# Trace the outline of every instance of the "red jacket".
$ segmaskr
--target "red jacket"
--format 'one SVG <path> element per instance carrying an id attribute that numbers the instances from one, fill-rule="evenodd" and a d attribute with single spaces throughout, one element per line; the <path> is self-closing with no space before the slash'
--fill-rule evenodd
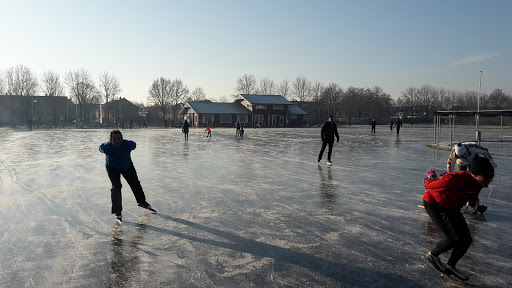
<path id="1" fill-rule="evenodd" d="M 445 174 L 439 179 L 425 179 L 424 184 L 427 189 L 423 197 L 424 200 L 434 205 L 438 205 L 448 210 L 457 211 L 463 207 L 469 199 L 471 199 L 479 194 L 482 188 L 474 179 L 469 171 L 465 171 L 461 172 L 450 172 Z"/>

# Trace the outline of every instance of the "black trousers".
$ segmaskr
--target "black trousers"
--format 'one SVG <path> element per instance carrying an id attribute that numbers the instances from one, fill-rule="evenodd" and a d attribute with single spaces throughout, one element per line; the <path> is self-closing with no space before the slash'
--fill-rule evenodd
<path id="1" fill-rule="evenodd" d="M 144 206 L 148 205 L 145 198 L 145 195 L 142 188 L 135 169 L 133 165 L 125 171 L 120 171 L 116 168 L 106 166 L 107 173 L 110 180 L 112 184 L 111 193 L 112 208 L 111 212 L 112 214 L 121 215 L 122 207 L 122 197 L 121 190 L 122 186 L 121 181 L 121 175 L 123 176 L 129 185 L 136 199 L 137 203 Z"/>
<path id="2" fill-rule="evenodd" d="M 424 200 L 423 203 L 426 211 L 436 226 L 442 231 L 446 238 L 440 241 L 431 252 L 435 256 L 437 256 L 452 249 L 453 249 L 447 264 L 454 267 L 457 263 L 465 254 L 469 248 L 472 242 L 472 238 L 467 224 L 464 217 L 460 211 L 449 211 L 437 205 L 432 204 Z"/>
<path id="3" fill-rule="evenodd" d="M 332 149 L 334 141 L 323 141 L 322 143 L 322 147 L 319 154 L 318 159 L 319 160 L 321 160 L 325 149 L 327 145 L 329 145 L 328 154 L 328 161 L 331 161 Z"/>

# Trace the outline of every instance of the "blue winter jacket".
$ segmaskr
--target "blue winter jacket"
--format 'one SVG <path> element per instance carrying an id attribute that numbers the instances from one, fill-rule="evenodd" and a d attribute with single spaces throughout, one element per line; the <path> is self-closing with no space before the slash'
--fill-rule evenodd
<path id="1" fill-rule="evenodd" d="M 99 146 L 99 151 L 106 155 L 105 160 L 105 166 L 111 167 L 118 168 L 121 172 L 126 170 L 131 167 L 133 163 L 131 159 L 131 150 L 134 150 L 136 147 L 136 142 L 129 140 L 122 140 L 121 145 L 117 148 L 109 141 L 104 143 Z"/>

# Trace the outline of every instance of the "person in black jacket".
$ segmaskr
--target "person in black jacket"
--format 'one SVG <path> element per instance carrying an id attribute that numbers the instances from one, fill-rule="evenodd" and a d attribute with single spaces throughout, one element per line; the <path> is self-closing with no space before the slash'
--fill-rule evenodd
<path id="1" fill-rule="evenodd" d="M 395 121 L 396 132 L 397 130 L 397 135 L 399 135 L 399 132 L 402 125 L 402 120 L 401 122 L 400 118 L 397 118 L 396 123 Z"/>
<path id="2" fill-rule="evenodd" d="M 322 158 L 325 149 L 327 145 L 329 145 L 328 156 L 328 160 L 327 164 L 332 165 L 331 159 L 333 143 L 334 143 L 334 136 L 336 136 L 337 140 L 338 143 L 339 141 L 339 137 L 336 124 L 333 120 L 333 116 L 329 116 L 329 117 L 328 121 L 324 123 L 321 129 L 322 148 L 321 149 L 318 158 L 318 162 L 320 162 Z"/>
<path id="3" fill-rule="evenodd" d="M 185 121 L 182 128 L 182 132 L 184 133 L 185 139 L 187 141 L 188 141 L 189 127 L 190 126 L 187 119 L 186 121 L 185 119 Z"/>
<path id="4" fill-rule="evenodd" d="M 368 125 L 371 125 L 371 133 L 375 134 L 376 130 L 376 127 L 377 123 L 375 119 L 373 119 L 371 123 Z"/>

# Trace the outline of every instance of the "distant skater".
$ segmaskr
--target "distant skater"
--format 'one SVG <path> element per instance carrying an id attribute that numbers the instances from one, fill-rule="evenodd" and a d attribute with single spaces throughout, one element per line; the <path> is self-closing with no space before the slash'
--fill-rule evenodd
<path id="1" fill-rule="evenodd" d="M 185 140 L 188 141 L 189 128 L 190 124 L 189 126 L 188 120 L 185 120 L 185 121 L 182 127 L 182 131 L 184 134 Z"/>
<path id="2" fill-rule="evenodd" d="M 329 116 L 328 121 L 324 123 L 321 129 L 322 148 L 321 149 L 318 158 L 318 162 L 320 162 L 322 158 L 325 149 L 327 145 L 329 146 L 328 155 L 328 159 L 327 163 L 328 165 L 332 165 L 331 159 L 333 143 L 334 143 L 334 136 L 336 136 L 337 140 L 338 143 L 339 141 L 339 136 L 336 123 L 333 120 L 333 116 Z"/>
<path id="3" fill-rule="evenodd" d="M 244 129 L 243 126 L 240 130 L 240 134 L 239 132 L 240 137 L 244 137 Z"/>
<path id="4" fill-rule="evenodd" d="M 211 137 L 211 128 L 208 126 L 207 126 L 204 132 L 206 133 L 206 137 Z"/>
<path id="5" fill-rule="evenodd" d="M 122 133 L 118 130 L 112 130 L 110 133 L 110 141 L 104 143 L 99 146 L 99 151 L 105 154 L 105 163 L 108 176 L 112 184 L 111 193 L 111 198 L 112 204 L 111 213 L 116 215 L 116 221 L 121 224 L 122 222 L 122 199 L 121 190 L 122 186 L 120 176 L 123 176 L 131 188 L 137 202 L 140 207 L 156 212 L 146 200 L 145 196 L 131 158 L 131 151 L 136 148 L 136 142 L 129 140 L 123 140 Z"/>
<path id="6" fill-rule="evenodd" d="M 392 119 L 390 119 L 390 130 L 393 130 L 394 123 Z"/>
<path id="7" fill-rule="evenodd" d="M 235 124 L 236 130 L 236 137 L 238 137 L 240 133 L 241 125 L 240 121 L 238 119 Z"/>
<path id="8" fill-rule="evenodd" d="M 402 120 L 401 122 L 400 118 L 397 118 L 396 122 L 395 123 L 397 135 L 399 135 L 400 129 L 402 125 Z"/>
<path id="9" fill-rule="evenodd" d="M 494 176 L 494 169 L 488 159 L 477 155 L 474 159 L 470 171 L 458 172 L 450 172 L 443 174 L 439 180 L 434 177 L 428 177 L 424 179 L 424 184 L 427 189 L 423 197 L 424 208 L 435 225 L 441 230 L 445 237 L 424 257 L 433 268 L 445 274 L 454 276 L 458 278 L 462 281 L 466 281 L 470 279 L 455 267 L 458 262 L 465 254 L 469 248 L 473 240 L 469 229 L 464 217 L 460 211 L 464 204 L 470 199 L 478 195 L 482 188 L 488 187 Z M 439 259 L 440 254 L 450 251 L 452 250 L 446 265 Z"/>
<path id="10" fill-rule="evenodd" d="M 376 128 L 377 123 L 375 119 L 373 119 L 371 123 L 368 125 L 371 125 L 371 133 L 375 134 Z"/>

